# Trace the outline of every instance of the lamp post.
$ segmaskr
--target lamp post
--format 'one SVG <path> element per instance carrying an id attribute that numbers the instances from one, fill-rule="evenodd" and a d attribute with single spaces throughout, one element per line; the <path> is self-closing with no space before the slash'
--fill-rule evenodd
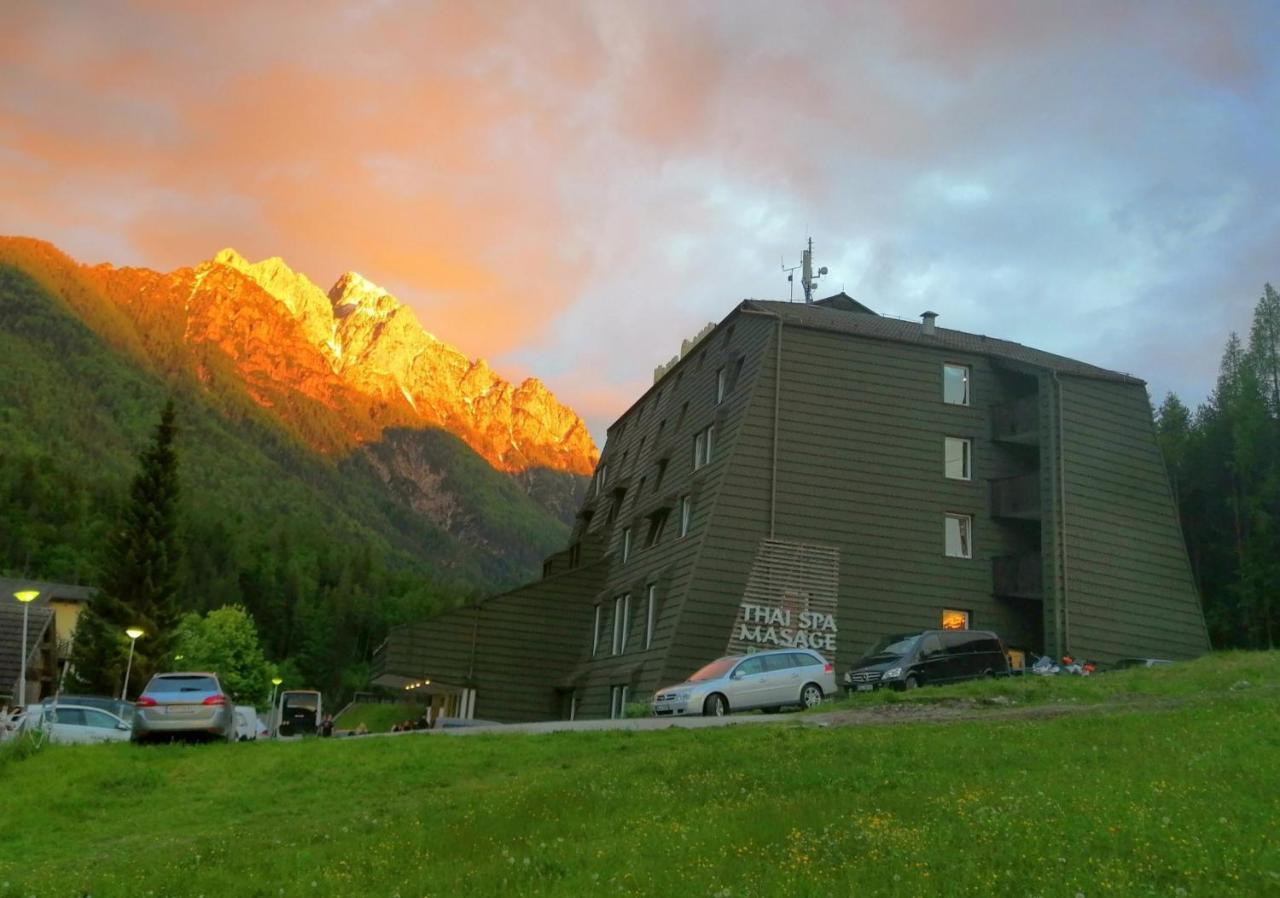
<path id="1" fill-rule="evenodd" d="M 278 723 L 276 711 L 276 693 L 278 688 L 284 680 L 279 676 L 271 678 L 271 682 L 273 687 L 271 695 L 271 710 L 269 714 L 269 718 L 271 729 L 271 737 L 275 736 Z"/>
<path id="2" fill-rule="evenodd" d="M 21 654 L 18 704 L 25 709 L 26 703 L 25 693 L 27 676 L 26 672 L 29 606 L 40 595 L 38 590 L 24 590 L 14 593 L 14 597 L 23 605 L 23 618 L 22 637 L 20 653 Z"/>
<path id="3" fill-rule="evenodd" d="M 126 629 L 126 635 L 131 639 L 130 649 L 124 682 L 122 686 L 121 697 L 122 701 L 126 700 L 127 689 L 131 668 L 132 659 L 137 639 L 145 634 L 141 628 L 135 626 Z"/>

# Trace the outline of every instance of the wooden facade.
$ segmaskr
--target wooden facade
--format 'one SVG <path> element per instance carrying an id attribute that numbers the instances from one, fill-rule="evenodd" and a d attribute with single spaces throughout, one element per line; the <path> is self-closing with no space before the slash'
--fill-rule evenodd
<path id="1" fill-rule="evenodd" d="M 547 561 L 542 581 L 396 631 L 374 659 L 377 682 L 430 677 L 475 689 L 475 716 L 499 721 L 616 714 L 621 695 L 637 701 L 734 647 L 811 641 L 842 669 L 883 633 L 940 626 L 943 610 L 965 612 L 970 627 L 997 630 L 1011 647 L 1029 652 L 1072 653 L 1104 662 L 1131 655 L 1188 658 L 1207 650 L 1209 644 L 1141 380 L 999 340 L 883 318 L 842 295 L 812 304 L 745 301 L 686 353 L 612 426 L 568 548 Z M 962 374 L 966 402 L 944 401 L 947 366 Z M 947 439 L 956 454 L 948 477 Z"/>

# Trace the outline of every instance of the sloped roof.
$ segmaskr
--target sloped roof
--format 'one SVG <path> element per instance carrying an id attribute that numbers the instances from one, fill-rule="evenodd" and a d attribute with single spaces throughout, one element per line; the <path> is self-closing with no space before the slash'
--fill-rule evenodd
<path id="1" fill-rule="evenodd" d="M 6 602 L 4 596 L 0 596 L 0 695 L 13 695 L 16 701 L 18 681 L 21 673 L 22 646 L 23 606 L 9 595 Z M 47 607 L 41 607 L 34 601 L 29 609 L 28 632 L 26 651 L 29 666 L 31 658 L 53 616 L 53 611 Z"/>
<path id="2" fill-rule="evenodd" d="M 848 334 L 856 336 L 922 346 L 929 346 L 1009 360 L 1065 374 L 1142 385 L 1146 382 L 1133 376 L 1028 347 L 1018 343 L 938 327 L 932 335 L 924 334 L 920 323 L 879 316 L 873 313 L 848 310 L 847 304 L 797 303 L 757 300 L 745 300 L 739 308 L 780 315 L 785 324 Z"/>
<path id="3" fill-rule="evenodd" d="M 47 605 L 49 601 L 61 601 L 87 603 L 96 595 L 97 590 L 92 587 L 19 578 L 0 578 L 0 605 L 13 600 L 14 593 L 24 590 L 37 590 L 41 595 L 32 603 L 34 607 Z"/>

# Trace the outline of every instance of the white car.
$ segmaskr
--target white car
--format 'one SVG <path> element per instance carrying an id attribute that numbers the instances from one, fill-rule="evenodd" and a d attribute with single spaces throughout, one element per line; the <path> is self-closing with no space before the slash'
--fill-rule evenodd
<path id="1" fill-rule="evenodd" d="M 23 732 L 45 729 L 50 742 L 62 744 L 86 744 L 108 742 L 129 741 L 131 734 L 131 725 L 117 715 L 99 708 L 71 704 L 43 705 L 29 706 L 22 723 Z"/>
<path id="2" fill-rule="evenodd" d="M 758 709 L 775 711 L 787 706 L 812 708 L 837 691 L 833 665 L 813 650 L 786 649 L 765 651 L 745 656 L 727 656 L 707 664 L 682 683 L 656 690 L 651 712 L 656 716 L 723 716 L 735 711 Z"/>

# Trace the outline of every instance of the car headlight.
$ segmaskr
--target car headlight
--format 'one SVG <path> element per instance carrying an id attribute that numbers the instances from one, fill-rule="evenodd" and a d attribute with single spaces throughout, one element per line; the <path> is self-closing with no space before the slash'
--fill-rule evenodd
<path id="1" fill-rule="evenodd" d="M 883 675 L 882 679 L 894 679 L 900 677 L 902 673 L 902 667 L 896 667 L 886 671 Z"/>

